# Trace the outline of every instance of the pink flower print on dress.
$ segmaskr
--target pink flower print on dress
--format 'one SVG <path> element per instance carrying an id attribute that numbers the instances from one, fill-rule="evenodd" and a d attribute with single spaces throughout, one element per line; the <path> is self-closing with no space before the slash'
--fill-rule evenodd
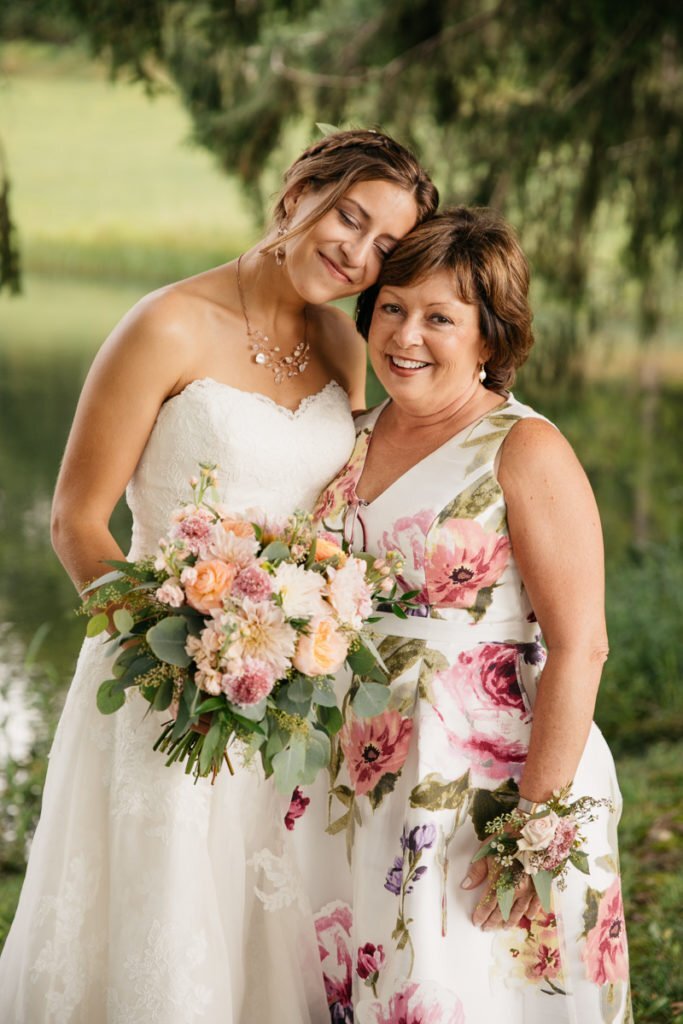
<path id="1" fill-rule="evenodd" d="M 434 511 L 430 509 L 424 509 L 411 516 L 401 517 L 394 522 L 390 530 L 385 530 L 380 538 L 379 547 L 381 552 L 386 553 L 393 550 L 400 552 L 405 566 L 404 571 L 412 582 L 412 576 L 416 574 L 421 578 L 425 557 L 425 549 L 426 539 L 435 517 Z"/>
<path id="2" fill-rule="evenodd" d="M 628 958 L 622 897 L 619 878 L 617 877 L 602 895 L 598 908 L 596 923 L 588 932 L 582 958 L 586 966 L 588 978 L 599 985 L 628 980 Z"/>
<path id="3" fill-rule="evenodd" d="M 371 435 L 370 429 L 365 429 L 358 435 L 354 449 L 348 461 L 328 487 L 322 492 L 313 510 L 313 521 L 318 522 L 323 521 L 332 514 L 340 511 L 343 505 L 355 502 L 356 498 L 356 485 L 361 475 Z"/>
<path id="4" fill-rule="evenodd" d="M 378 1000 L 364 1001 L 358 1006 L 356 1015 L 358 1024 L 466 1024 L 462 1003 L 456 994 L 433 982 L 406 982 L 390 996 L 387 1002 Z"/>
<path id="5" fill-rule="evenodd" d="M 286 828 L 291 831 L 294 829 L 296 820 L 302 817 L 306 809 L 310 803 L 310 798 L 303 795 L 301 788 L 298 785 L 294 790 L 291 797 L 290 804 L 285 816 L 284 821 Z"/>
<path id="6" fill-rule="evenodd" d="M 369 719 L 362 719 L 350 714 L 340 733 L 340 740 L 353 786 L 357 795 L 363 795 L 372 790 L 383 775 L 400 772 L 407 757 L 413 725 L 412 719 L 402 717 L 396 710 L 388 710 Z"/>
<path id="7" fill-rule="evenodd" d="M 469 519 L 450 519 L 433 531 L 428 540 L 425 555 L 425 577 L 431 605 L 469 608 L 474 604 L 479 590 L 494 584 L 502 574 L 507 564 L 510 552 L 510 542 L 505 536 L 485 531 L 477 521 Z"/>
<path id="8" fill-rule="evenodd" d="M 315 917 L 315 924 L 319 953 L 323 971 L 323 977 L 331 1019 L 340 1024 L 353 1024 L 352 984 L 353 966 L 353 954 L 351 942 L 352 918 L 351 908 L 347 904 L 337 901 L 324 907 Z"/>
<path id="9" fill-rule="evenodd" d="M 435 758 L 457 758 L 463 768 L 470 767 L 472 786 L 487 786 L 510 777 L 519 778 L 527 755 L 531 716 L 527 709 L 519 683 L 517 668 L 520 651 L 516 645 L 502 644 L 483 644 L 463 652 L 449 669 L 435 674 L 432 683 L 435 712 L 425 717 L 424 747 L 431 750 Z"/>
<path id="10" fill-rule="evenodd" d="M 357 972 L 359 977 L 363 980 L 376 979 L 385 961 L 385 953 L 382 945 L 375 946 L 373 943 L 367 943 L 358 949 L 357 960 Z"/>

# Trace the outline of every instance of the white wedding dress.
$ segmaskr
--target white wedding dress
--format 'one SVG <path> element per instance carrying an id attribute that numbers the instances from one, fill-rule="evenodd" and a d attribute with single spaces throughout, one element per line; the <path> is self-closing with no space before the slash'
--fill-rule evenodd
<path id="1" fill-rule="evenodd" d="M 15 920 L 0 961 L 0 1020 L 5 1024 L 323 1024 L 329 1019 L 312 916 L 283 825 L 283 801 L 255 765 L 195 783 L 178 765 L 169 768 L 152 746 L 167 715 L 145 714 L 147 705 L 136 692 L 114 716 L 100 715 L 94 702 L 99 683 L 110 676 L 110 656 L 101 637 L 85 641 L 51 752 L 42 811 Z M 126 495 L 134 517 L 131 559 L 150 553 L 167 530 L 172 509 L 191 498 L 188 482 L 200 461 L 218 464 L 220 499 L 236 511 L 259 505 L 275 516 L 308 507 L 347 459 L 355 438 L 346 392 L 333 381 L 292 412 L 267 398 L 203 378 L 164 404 Z"/>

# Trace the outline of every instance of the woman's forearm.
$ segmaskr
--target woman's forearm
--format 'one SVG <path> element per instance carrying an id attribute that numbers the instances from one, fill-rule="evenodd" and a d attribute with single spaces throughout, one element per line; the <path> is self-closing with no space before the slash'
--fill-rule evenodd
<path id="1" fill-rule="evenodd" d="M 520 795 L 535 802 L 545 800 L 557 789 L 572 781 L 584 749 L 592 721 L 596 696 L 607 649 L 607 644 L 584 650 L 551 650 L 540 680 L 533 713 L 533 723 L 527 760 L 519 783 Z"/>
<path id="2" fill-rule="evenodd" d="M 94 522 L 66 522 L 60 516 L 54 516 L 52 523 L 52 543 L 56 553 L 79 593 L 90 582 L 108 571 L 107 560 L 122 560 L 126 557 L 105 524 Z"/>

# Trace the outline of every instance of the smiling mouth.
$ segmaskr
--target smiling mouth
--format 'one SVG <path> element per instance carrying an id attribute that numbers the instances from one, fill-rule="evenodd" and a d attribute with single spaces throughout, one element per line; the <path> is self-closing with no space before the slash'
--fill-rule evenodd
<path id="1" fill-rule="evenodd" d="M 321 252 L 319 254 L 321 259 L 332 276 L 336 279 L 345 283 L 352 284 L 351 278 L 348 277 L 334 261 L 327 257 Z"/>
<path id="2" fill-rule="evenodd" d="M 392 356 L 389 356 L 389 359 L 392 364 L 398 368 L 403 369 L 411 369 L 418 370 L 430 365 L 429 363 Z"/>

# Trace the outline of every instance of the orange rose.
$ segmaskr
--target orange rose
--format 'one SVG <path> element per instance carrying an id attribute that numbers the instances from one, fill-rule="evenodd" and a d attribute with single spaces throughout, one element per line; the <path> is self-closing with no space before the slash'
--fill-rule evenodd
<path id="1" fill-rule="evenodd" d="M 317 537 L 316 542 L 315 561 L 321 561 L 337 556 L 339 566 L 344 565 L 347 560 L 347 556 L 339 545 L 323 537 Z"/>
<path id="2" fill-rule="evenodd" d="M 255 532 L 252 524 L 244 520 L 237 520 L 228 518 L 224 518 L 221 522 L 223 529 L 227 532 L 231 532 L 239 537 L 246 538 L 255 536 Z"/>
<path id="3" fill-rule="evenodd" d="M 328 617 L 316 617 L 309 622 L 309 633 L 300 637 L 293 661 L 294 666 L 304 675 L 315 676 L 333 674 L 342 666 L 348 650 L 347 640 L 337 628 L 334 620 Z"/>
<path id="4" fill-rule="evenodd" d="M 213 608 L 220 607 L 226 594 L 230 592 L 237 570 L 235 566 L 219 560 L 199 561 L 194 567 L 194 581 L 185 583 L 185 591 L 188 604 L 203 613 L 207 613 Z"/>

